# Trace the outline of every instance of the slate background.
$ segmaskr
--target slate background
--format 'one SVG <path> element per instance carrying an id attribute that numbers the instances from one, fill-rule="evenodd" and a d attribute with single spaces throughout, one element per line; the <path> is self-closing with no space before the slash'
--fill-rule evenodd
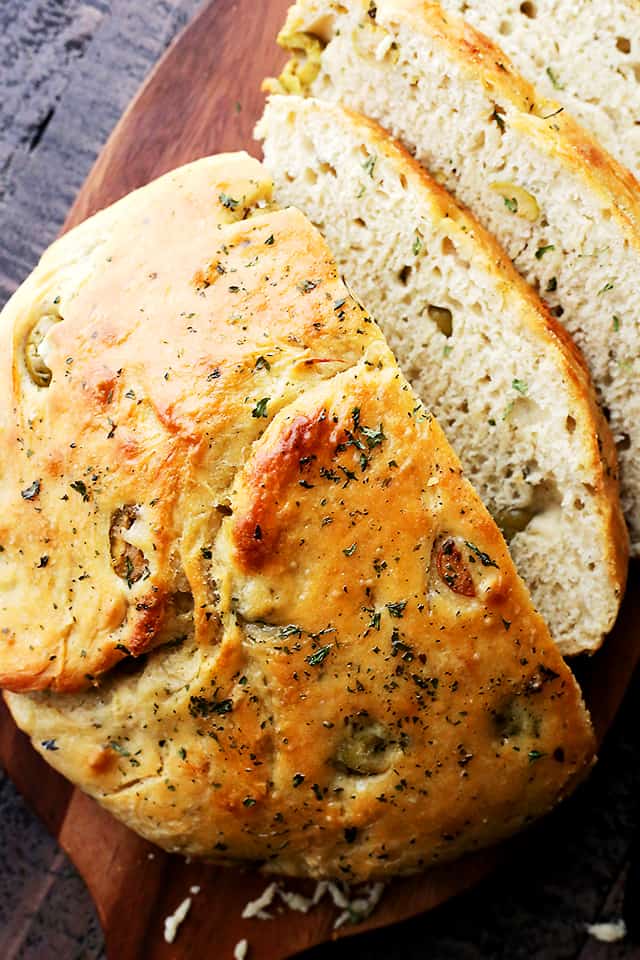
<path id="1" fill-rule="evenodd" d="M 304 960 L 485 960 L 570 960 L 640 960 L 640 843 L 637 837 L 640 817 L 640 676 L 638 672 L 592 778 L 566 806 L 553 815 L 527 848 L 527 856 L 507 866 L 477 889 L 434 912 L 394 928 L 315 949 Z M 34 265 L 42 249 L 55 237 L 67 210 L 102 144 L 152 65 L 200 4 L 191 0 L 0 0 L 0 307 Z M 101 932 L 91 901 L 76 871 L 31 813 L 0 769 L 0 960 L 97 960 L 104 957 Z M 623 909 L 631 930 L 625 941 L 607 946 L 586 935 L 585 923 L 621 916 Z M 256 16 L 267 1 L 256 0 Z"/>

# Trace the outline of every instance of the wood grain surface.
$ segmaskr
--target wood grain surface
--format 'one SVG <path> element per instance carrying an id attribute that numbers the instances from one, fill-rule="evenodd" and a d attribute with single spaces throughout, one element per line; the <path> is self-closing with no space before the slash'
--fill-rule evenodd
<path id="1" fill-rule="evenodd" d="M 55 773 L 36 755 L 2 709 L 0 713 L 0 761 L 81 871 L 98 906 L 110 958 L 190 958 L 197 956 L 231 957 L 235 943 L 246 936 L 256 960 L 277 960 L 332 937 L 335 911 L 324 905 L 307 915 L 283 913 L 266 922 L 240 920 L 243 905 L 262 891 L 268 881 L 256 873 L 225 870 L 168 856 L 133 835 Z M 288 2 L 281 0 L 256 5 L 255 0 L 219 0 L 206 6 L 159 63 L 113 133 L 68 216 L 66 228 L 174 166 L 208 153 L 243 148 L 259 153 L 251 133 L 264 101 L 258 87 L 264 75 L 278 70 L 283 58 L 272 42 Z M 553 834 L 546 822 L 512 844 L 417 878 L 394 882 L 367 927 L 384 925 L 428 909 L 479 881 L 500 861 L 524 859 Z M 578 668 L 601 739 L 610 725 L 640 655 L 638 572 L 634 570 L 622 618 L 603 652 Z M 201 887 L 175 945 L 168 946 L 162 939 L 163 918 L 173 911 L 193 886 Z M 360 928 L 346 927 L 340 934 L 349 934 Z M 288 884 L 289 888 L 309 889 L 303 884 Z"/>

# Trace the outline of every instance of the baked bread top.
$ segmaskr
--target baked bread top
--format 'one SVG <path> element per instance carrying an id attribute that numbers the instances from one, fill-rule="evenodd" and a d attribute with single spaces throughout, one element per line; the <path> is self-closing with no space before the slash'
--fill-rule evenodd
<path id="1" fill-rule="evenodd" d="M 478 493 L 508 540 L 512 557 L 552 635 L 564 655 L 597 649 L 615 622 L 626 583 L 628 539 L 619 499 L 616 452 L 611 432 L 601 412 L 582 355 L 496 241 L 440 184 L 377 124 L 336 103 L 291 95 L 270 97 L 255 133 L 263 142 L 265 165 L 274 178 L 279 199 L 300 208 L 323 233 L 343 272 L 376 317 L 398 361 L 419 397 L 438 419 Z"/>
<path id="2" fill-rule="evenodd" d="M 637 386 L 640 375 L 640 310 L 636 293 L 640 256 L 640 192 L 635 178 L 589 136 L 557 102 L 545 99 L 520 75 L 501 49 L 454 14 L 445 14 L 438 3 L 421 0 L 299 0 L 290 10 L 279 41 L 294 53 L 281 77 L 285 90 L 339 101 L 376 121 L 389 131 L 494 234 L 525 278 L 538 290 L 583 352 L 618 446 L 623 507 L 630 530 L 632 553 L 640 552 L 640 395 Z"/>
<path id="3" fill-rule="evenodd" d="M 0 470 L 1 618 L 0 685 L 14 689 L 75 689 L 86 685 L 130 653 L 137 656 L 188 631 L 193 620 L 202 643 L 214 633 L 215 594 L 207 554 L 227 509 L 225 499 L 234 473 L 270 418 L 303 389 L 360 359 L 370 338 L 359 332 L 359 310 L 327 311 L 319 322 L 317 315 L 335 273 L 331 259 L 318 257 L 311 229 L 294 211 L 275 214 L 272 221 L 245 219 L 270 197 L 271 183 L 256 160 L 238 155 L 230 160 L 213 158 L 172 174 L 105 211 L 54 244 L 2 313 L 0 324 Z M 277 227 L 278 245 L 270 240 Z"/>
<path id="4" fill-rule="evenodd" d="M 4 515 L 20 506 L 20 522 L 3 531 L 1 598 L 3 683 L 16 689 L 50 689 L 6 695 L 12 713 L 49 761 L 139 832 L 170 849 L 226 860 L 256 860 L 285 873 L 358 879 L 408 871 L 492 842 L 548 809 L 584 774 L 593 756 L 593 737 L 577 686 L 532 605 L 497 528 L 466 480 L 441 431 L 405 382 L 378 328 L 344 287 L 320 234 L 295 210 L 255 212 L 256 199 L 270 202 L 270 185 L 256 161 L 234 155 L 204 160 L 170 174 L 89 221 L 53 247 L 1 319 L 9 356 L 2 382 L 2 405 L 5 433 Z M 26 380 L 24 348 L 30 310 L 58 296 L 61 318 L 39 345 L 41 385 Z M 48 563 L 36 562 L 46 533 Z M 23 498 L 29 478 L 40 486 Z"/>

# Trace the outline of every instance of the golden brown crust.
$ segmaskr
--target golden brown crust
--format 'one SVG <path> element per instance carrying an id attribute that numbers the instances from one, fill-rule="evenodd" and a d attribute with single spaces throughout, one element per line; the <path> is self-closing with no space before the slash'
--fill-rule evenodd
<path id="1" fill-rule="evenodd" d="M 221 636 L 215 648 L 157 649 L 142 677 L 106 679 L 103 692 L 66 699 L 53 695 L 8 698 L 11 710 L 49 760 L 143 834 L 173 849 L 232 861 L 258 859 L 270 870 L 354 880 L 411 871 L 487 844 L 520 827 L 559 799 L 588 767 L 594 747 L 577 687 L 515 574 L 504 541 L 472 491 L 438 427 L 415 401 L 383 343 L 374 343 L 359 365 L 311 390 L 272 420 L 237 476 L 226 516 L 212 548 L 213 569 L 220 589 Z M 474 597 L 458 590 L 447 569 L 432 562 L 433 552 L 452 539 L 474 584 Z M 253 526 L 256 497 L 263 504 L 258 515 L 273 548 L 248 570 L 245 531 Z M 155 704 L 144 727 L 129 718 L 132 703 Z M 256 493 L 263 482 L 270 494 Z"/>
<path id="2" fill-rule="evenodd" d="M 233 171 L 259 168 L 246 158 L 220 158 L 183 169 L 119 205 L 54 247 L 1 320 L 5 344 L 20 325 L 23 311 L 71 263 L 57 335 L 45 357 L 53 374 L 36 423 L 24 414 L 27 395 L 20 368 L 10 396 L 23 418 L 2 440 L 16 464 L 4 495 L 16 503 L 26 462 L 44 479 L 23 508 L 24 531 L 12 529 L 9 564 L 3 567 L 2 617 L 39 619 L 38 607 L 24 605 L 34 576 L 28 548 L 47 525 L 52 560 L 37 602 L 48 607 L 67 596 L 76 563 L 89 571 L 94 589 L 91 617 L 79 606 L 65 636 L 64 656 L 47 672 L 47 653 L 58 648 L 60 623 L 54 616 L 35 652 L 15 622 L 15 644 L 1 646 L 2 683 L 15 689 L 54 688 L 33 694 L 6 694 L 11 711 L 45 758 L 137 831 L 167 848 L 227 861 L 258 860 L 272 871 L 355 880 L 413 870 L 495 841 L 553 806 L 588 769 L 593 757 L 593 734 L 577 687 L 515 572 L 501 534 L 472 490 L 437 425 L 416 400 L 375 325 L 343 286 L 320 235 L 293 209 L 222 225 L 215 199 L 224 173 L 233 192 Z M 120 259 L 118 270 L 97 269 L 80 276 L 78 251 L 98 236 L 115 263 L 123 236 L 136 238 L 136 255 Z M 75 490 L 71 538 L 66 501 L 58 500 L 81 461 L 110 479 Z M 22 455 L 16 437 L 25 425 L 36 436 L 31 456 Z M 125 633 L 106 601 L 113 596 L 132 617 Z M 110 438 L 98 412 L 106 402 L 117 430 Z M 123 586 L 107 552 L 109 545 L 132 584 Z M 14 416 L 4 379 L 2 414 L 10 425 Z M 63 377 L 67 356 L 74 357 L 72 376 Z M 98 622 L 102 647 L 92 644 Z M 90 668 L 92 685 L 79 690 Z"/>
<path id="3" fill-rule="evenodd" d="M 333 264 L 305 251 L 305 225 L 296 212 L 275 213 L 273 220 L 241 219 L 255 200 L 270 197 L 271 185 L 257 162 L 245 156 L 224 165 L 215 159 L 189 173 L 172 174 L 102 214 L 53 246 L 2 314 L 0 383 L 2 487 L 0 532 L 2 579 L 0 684 L 17 691 L 50 687 L 68 691 L 88 684 L 129 652 L 138 655 L 166 639 L 165 628 L 181 636 L 191 623 L 190 592 L 197 611 L 211 603 L 196 550 L 183 550 L 183 532 L 196 505 L 215 532 L 216 503 L 207 503 L 213 476 L 223 490 L 246 444 L 259 434 L 267 419 L 251 415 L 263 389 L 270 397 L 268 415 L 304 384 L 329 375 L 360 355 L 358 336 L 341 345 L 339 360 L 330 361 L 341 323 L 331 311 L 317 323 L 322 281 L 334 276 Z M 24 344 L 39 313 L 50 308 L 60 317 L 49 334 L 50 385 L 33 384 L 26 366 Z M 133 545 L 113 544 L 113 520 L 125 507 L 136 508 L 136 523 L 118 536 L 132 536 Z M 213 270 L 218 282 L 194 285 L 193 278 Z M 159 247 L 156 238 L 178 229 L 181 236 Z M 132 258 L 130 251 L 131 224 L 140 237 Z M 141 570 L 136 573 L 131 557 L 141 555 Z M 172 262 L 176 243 L 180 251 L 180 264 Z M 218 420 L 222 427 L 212 434 L 208 425 Z M 271 317 L 269 305 L 275 296 L 278 306 Z"/>

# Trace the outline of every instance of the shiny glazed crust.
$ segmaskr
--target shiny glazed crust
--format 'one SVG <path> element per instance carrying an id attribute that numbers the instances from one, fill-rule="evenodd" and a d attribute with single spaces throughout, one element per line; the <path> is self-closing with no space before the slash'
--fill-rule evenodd
<path id="1" fill-rule="evenodd" d="M 339 280 L 321 237 L 296 210 L 255 212 L 255 198 L 270 202 L 270 186 L 256 161 L 235 155 L 197 162 L 163 178 L 88 222 L 53 247 L 3 316 L 3 426 L 4 497 L 21 520 L 4 531 L 2 562 L 3 685 L 37 693 L 5 695 L 14 716 L 47 760 L 141 834 L 170 849 L 226 861 L 256 860 L 272 871 L 355 880 L 413 870 L 495 841 L 549 809 L 586 772 L 593 757 L 593 734 L 576 684 L 515 572 L 503 539 L 466 479 L 438 426 L 415 398 L 376 326 Z M 52 374 L 49 387 L 26 383 L 19 359 L 26 315 L 57 290 L 61 317 L 41 351 Z M 20 493 L 32 477 L 41 484 L 26 500 Z M 48 563 L 34 562 L 47 536 Z"/>

